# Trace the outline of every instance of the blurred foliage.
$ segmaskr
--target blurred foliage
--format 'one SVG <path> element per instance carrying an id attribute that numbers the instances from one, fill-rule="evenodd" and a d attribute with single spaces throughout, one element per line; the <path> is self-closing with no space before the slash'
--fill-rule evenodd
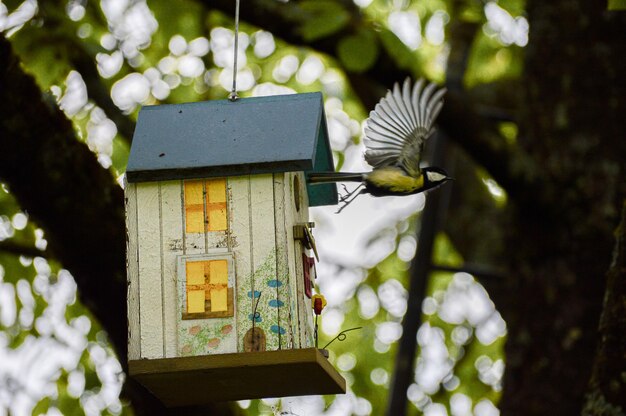
<path id="1" fill-rule="evenodd" d="M 105 0 L 100 2 L 60 1 L 40 2 L 37 12 L 20 23 L 19 13 L 29 3 L 11 0 L 0 3 L 0 17 L 17 19 L 14 26 L 2 26 L 22 60 L 25 69 L 33 74 L 49 100 L 57 100 L 74 124 L 78 137 L 86 142 L 116 179 L 124 171 L 131 139 L 107 128 L 111 110 L 85 87 L 95 82 L 103 85 L 123 112 L 134 119 L 140 105 L 183 102 L 226 98 L 231 80 L 233 29 L 232 17 L 206 8 L 210 2 L 153 0 L 148 3 Z M 445 61 L 449 52 L 447 26 L 452 18 L 483 24 L 474 40 L 465 78 L 468 87 L 520 75 L 523 47 L 504 42 L 498 30 L 489 30 L 485 7 L 486 2 L 442 0 L 404 1 L 375 0 L 361 3 L 361 17 L 372 29 L 341 38 L 337 45 L 337 61 L 302 45 L 291 45 L 242 21 L 240 40 L 243 59 L 240 63 L 240 95 L 322 91 L 327 98 L 327 115 L 336 164 L 339 169 L 360 142 L 360 124 L 370 109 L 364 109 L 347 83 L 344 71 L 366 72 L 385 49 L 396 66 L 437 81 L 445 79 Z M 331 359 L 347 379 L 352 396 L 324 397 L 321 408 L 346 409 L 355 414 L 383 414 L 393 371 L 397 328 L 403 317 L 396 306 L 390 310 L 382 297 L 384 291 L 397 290 L 399 303 L 405 302 L 409 258 L 399 256 L 398 246 L 414 237 L 420 220 L 417 215 L 408 220 L 401 220 L 392 231 L 395 249 L 372 270 L 356 270 L 363 275 L 344 304 L 324 312 L 342 317 L 341 329 L 364 327 L 331 345 Z M 449 410 L 453 395 L 461 393 L 475 403 L 487 398 L 496 404 L 499 394 L 498 382 L 486 383 L 478 364 L 502 362 L 503 336 L 486 345 L 475 337 L 476 325 L 468 322 L 448 322 L 438 312 L 459 276 L 448 273 L 432 273 L 427 300 L 437 307 L 424 314 L 424 330 L 433 329 L 446 348 L 449 370 L 438 387 L 428 391 L 418 385 L 410 394 L 413 414 L 433 403 L 441 403 Z M 0 316 L 10 315 L 12 307 L 17 318 L 0 320 L 0 348 L 17 351 L 35 338 L 65 342 L 58 333 L 38 331 L 37 322 L 50 312 L 49 296 L 64 273 L 58 264 L 40 257 L 33 259 L 0 249 L 0 287 L 9 294 L 0 306 Z M 94 400 L 109 383 L 102 369 L 111 353 L 98 323 L 91 321 L 79 359 L 50 376 L 56 387 L 48 396 L 35 400 L 33 414 L 56 414 L 49 409 L 55 408 L 63 414 L 131 413 L 116 401 Z M 305 41 L 313 42 L 338 33 L 351 24 L 352 17 L 342 0 L 302 0 L 299 30 Z M 0 190 L 0 242 L 9 241 L 28 247 L 45 248 L 45 238 L 32 222 L 18 220 L 26 215 L 11 196 L 9 190 Z M 460 266 L 463 260 L 443 234 L 436 241 L 435 262 L 450 266 Z M 419 32 L 411 34 L 416 44 L 408 44 L 389 16 L 399 12 L 403 18 L 419 18 Z M 60 327 L 71 327 L 80 317 L 89 317 L 89 311 L 73 298 L 65 307 Z M 241 402 L 250 415 L 275 413 L 282 405 L 276 401 Z M 497 5 L 513 19 L 524 15 L 523 0 L 502 0 Z M 32 308 L 23 302 L 16 288 L 27 284 L 35 302 Z M 518 127 L 508 122 L 500 127 L 508 141 L 515 142 Z M 70 74 L 80 66 L 94 71 L 83 71 L 77 87 L 70 86 Z M 142 87 L 135 89 L 127 82 L 133 75 Z M 385 328 L 392 328 L 392 337 L 380 340 Z M 422 355 L 418 362 L 417 376 L 428 358 Z M 380 230 L 374 239 L 389 237 L 389 230 Z M 322 334 L 320 344 L 324 344 L 336 334 Z M 210 44 L 208 50 L 199 53 L 195 45 Z M 291 401 L 284 399 L 281 410 L 288 412 Z M 473 279 L 465 280 L 468 286 L 479 287 Z M 0 410 L 10 404 L 0 400 Z M 507 201 L 493 194 L 499 204 Z M 618 0 L 608 4 L 618 8 Z"/>
<path id="2" fill-rule="evenodd" d="M 91 400 L 100 400 L 100 393 L 103 388 L 115 389 L 110 380 L 102 379 L 98 375 L 104 362 L 117 378 L 122 377 L 121 370 L 98 322 L 93 319 L 90 313 L 76 298 L 76 286 L 70 275 L 55 262 L 44 258 L 46 243 L 42 233 L 19 208 L 7 189 L 3 185 L 0 194 L 0 241 L 10 241 L 19 246 L 41 249 L 42 256 L 20 256 L 0 250 L 0 357 L 3 362 L 0 366 L 0 391 L 4 390 L 9 396 L 0 395 L 0 409 L 8 409 L 10 414 L 26 414 L 32 406 L 32 414 L 46 414 L 51 409 L 56 409 L 65 415 L 86 414 L 77 401 L 84 405 Z M 116 393 L 107 395 L 113 409 L 117 414 L 122 409 Z M 94 348 L 98 350 L 100 358 L 93 360 Z M 14 213 L 10 219 L 5 213 Z"/>
<path id="3" fill-rule="evenodd" d="M 609 0 L 608 3 L 608 10 L 626 10 L 626 1 L 622 0 Z"/>

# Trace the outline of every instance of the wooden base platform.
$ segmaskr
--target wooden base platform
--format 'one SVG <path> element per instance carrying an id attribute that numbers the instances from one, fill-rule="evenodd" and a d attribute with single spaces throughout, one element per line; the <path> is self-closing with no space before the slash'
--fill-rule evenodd
<path id="1" fill-rule="evenodd" d="M 322 394 L 341 394 L 346 392 L 346 384 L 343 378 L 316 348 L 228 354 L 177 358 L 129 360 L 129 374 L 148 389 L 168 407 L 174 407 L 205 404 L 212 402 L 262 398 Z"/>

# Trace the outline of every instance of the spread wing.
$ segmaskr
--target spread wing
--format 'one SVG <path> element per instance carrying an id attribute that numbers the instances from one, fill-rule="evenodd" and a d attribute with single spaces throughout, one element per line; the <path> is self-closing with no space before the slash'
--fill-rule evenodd
<path id="1" fill-rule="evenodd" d="M 433 124 L 443 105 L 443 96 L 447 90 L 443 88 L 438 89 L 435 83 L 429 83 L 424 88 L 424 79 L 418 80 L 411 89 L 411 81 L 407 77 L 402 88 L 396 83 L 392 91 L 388 91 L 385 97 L 381 99 L 366 121 L 364 142 L 367 148 L 365 155 L 366 161 L 375 168 L 392 165 L 402 166 L 410 176 L 418 177 L 420 173 L 419 165 L 424 142 L 433 133 Z"/>

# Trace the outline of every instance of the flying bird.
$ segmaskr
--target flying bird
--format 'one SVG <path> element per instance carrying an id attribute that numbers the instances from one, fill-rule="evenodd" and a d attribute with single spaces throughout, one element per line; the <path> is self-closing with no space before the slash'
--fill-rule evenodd
<path id="1" fill-rule="evenodd" d="M 374 169 L 369 172 L 322 172 L 310 173 L 307 178 L 309 183 L 346 182 L 361 182 L 355 190 L 348 192 L 345 186 L 346 194 L 340 197 L 341 208 L 336 212 L 339 213 L 361 194 L 368 193 L 374 196 L 410 195 L 433 189 L 452 179 L 443 169 L 436 167 L 419 167 L 425 142 L 434 132 L 433 124 L 443 105 L 443 97 L 446 91 L 433 83 L 425 84 L 424 79 L 420 79 L 412 86 L 408 77 L 401 88 L 397 82 L 380 101 L 370 113 L 364 127 L 365 159 Z"/>

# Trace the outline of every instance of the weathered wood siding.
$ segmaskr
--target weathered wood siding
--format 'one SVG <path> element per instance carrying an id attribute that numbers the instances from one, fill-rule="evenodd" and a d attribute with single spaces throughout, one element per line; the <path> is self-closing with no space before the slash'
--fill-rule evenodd
<path id="1" fill-rule="evenodd" d="M 288 244 L 286 214 L 285 216 L 286 205 L 292 203 L 288 193 L 285 190 L 285 184 L 288 183 L 288 174 L 284 173 L 278 173 L 274 175 L 274 200 L 275 206 L 274 215 L 276 250 L 276 266 L 277 278 L 275 294 L 279 306 L 278 313 L 278 326 L 284 330 L 284 332 L 279 333 L 279 349 L 290 349 L 294 348 L 294 338 L 295 328 L 293 325 L 294 319 L 297 309 L 293 308 L 290 286 L 295 280 L 290 275 L 289 258 L 287 246 Z"/>
<path id="2" fill-rule="evenodd" d="M 181 218 L 181 197 L 182 181 L 177 181 L 160 182 L 161 220 L 162 237 L 161 250 L 163 261 L 163 274 L 162 278 L 163 284 L 163 311 L 165 358 L 177 357 L 177 322 L 180 312 L 177 302 L 177 259 L 183 250 L 183 222 Z"/>
<path id="3" fill-rule="evenodd" d="M 304 292 L 301 243 L 293 240 L 293 225 L 308 221 L 308 202 L 302 172 L 230 177 L 227 181 L 228 230 L 187 234 L 185 224 L 184 181 L 174 181 L 128 184 L 126 190 L 128 245 L 129 359 L 162 358 L 192 355 L 244 351 L 243 339 L 253 324 L 264 331 L 267 350 L 312 347 L 312 317 L 310 303 Z M 182 320 L 185 275 L 180 269 L 181 259 L 207 258 L 226 253 L 231 253 L 235 289 L 234 302 L 235 317 Z M 294 178 L 297 174 L 299 179 L 300 210 L 296 210 L 294 200 Z M 189 337 L 203 337 L 204 345 Z"/>
<path id="4" fill-rule="evenodd" d="M 163 284 L 162 277 L 163 263 L 161 249 L 162 240 L 161 233 L 160 184 L 156 182 L 136 183 L 137 205 L 137 230 L 139 281 L 139 311 L 141 330 L 141 358 L 164 358 L 165 347 L 164 342 L 164 335 L 165 329 L 163 319 Z"/>
<path id="5" fill-rule="evenodd" d="M 300 348 L 314 347 L 313 326 L 313 313 L 310 299 L 305 295 L 304 280 L 304 269 L 302 252 L 309 256 L 314 256 L 303 245 L 300 241 L 293 240 L 293 234 L 290 240 L 294 247 L 294 260 L 296 271 L 296 282 L 295 286 L 298 305 L 298 324 L 300 336 Z M 290 192 L 293 196 L 295 192 L 294 187 L 299 186 L 300 206 L 300 210 L 296 209 L 295 204 L 292 211 L 293 225 L 298 224 L 303 224 L 309 222 L 308 201 L 308 195 L 306 191 L 306 178 L 302 172 L 295 172 L 291 174 L 290 187 Z M 293 226 L 290 227 L 293 233 Z M 294 177 L 298 178 L 297 182 Z"/>
<path id="6" fill-rule="evenodd" d="M 235 261 L 236 283 L 236 290 L 237 308 L 235 312 L 237 327 L 237 347 L 239 352 L 244 351 L 243 341 L 246 332 L 250 326 L 253 311 L 252 270 L 251 260 L 252 256 L 252 249 L 250 232 L 252 219 L 250 215 L 251 208 L 250 191 L 250 176 L 229 177 L 228 186 L 229 212 L 229 245 L 232 249 Z"/>
<path id="7" fill-rule="evenodd" d="M 128 289 L 127 293 L 128 313 L 128 360 L 136 360 L 141 358 L 141 353 L 139 305 L 139 272 L 138 268 L 137 225 L 137 208 L 136 185 L 133 183 L 125 185 L 126 224 L 127 230 L 127 269 Z"/>
<path id="8" fill-rule="evenodd" d="M 283 185 L 284 202 L 284 218 L 286 237 L 286 245 L 288 264 L 287 262 L 289 277 L 288 293 L 291 316 L 291 332 L 292 332 L 294 348 L 302 348 L 299 320 L 299 297 L 297 287 L 301 269 L 297 269 L 296 258 L 296 247 L 293 235 L 293 227 L 296 222 L 296 210 L 293 189 L 292 191 L 294 173 L 286 173 Z"/>

